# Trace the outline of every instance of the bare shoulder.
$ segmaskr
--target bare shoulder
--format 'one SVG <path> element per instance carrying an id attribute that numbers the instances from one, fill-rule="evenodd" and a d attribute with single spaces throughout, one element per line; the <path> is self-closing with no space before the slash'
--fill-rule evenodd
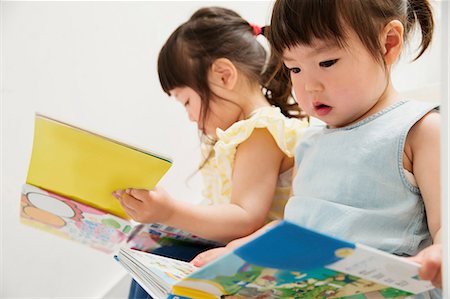
<path id="1" fill-rule="evenodd" d="M 255 128 L 247 139 L 238 146 L 238 149 L 247 148 L 252 148 L 256 146 L 260 148 L 258 149 L 261 150 L 265 150 L 259 146 L 263 145 L 263 146 L 268 149 L 272 147 L 278 147 L 275 141 L 275 140 L 269 131 L 265 128 Z"/>
<path id="2" fill-rule="evenodd" d="M 272 165 L 269 167 L 274 167 L 275 164 L 278 170 L 280 166 L 285 155 L 279 147 L 270 132 L 265 128 L 259 128 L 253 130 L 252 134 L 243 142 L 236 148 L 235 166 L 241 162 L 252 164 L 266 163 Z"/>
<path id="3" fill-rule="evenodd" d="M 439 138 L 441 127 L 441 115 L 437 112 L 429 112 L 416 123 L 411 129 L 408 135 L 409 140 L 411 145 L 421 143 L 428 140 L 430 141 L 437 137 Z"/>
<path id="4" fill-rule="evenodd" d="M 439 112 L 430 112 L 420 119 L 411 129 L 408 135 L 407 139 L 407 143 L 412 149 L 424 146 L 425 145 L 432 145 L 439 141 L 440 136 L 441 118 Z"/>

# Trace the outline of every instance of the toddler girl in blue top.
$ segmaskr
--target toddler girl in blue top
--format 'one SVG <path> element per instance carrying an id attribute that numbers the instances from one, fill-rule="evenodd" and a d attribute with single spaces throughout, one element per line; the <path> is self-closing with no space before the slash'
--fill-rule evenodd
<path id="1" fill-rule="evenodd" d="M 418 59 L 430 44 L 434 25 L 430 3 L 420 0 L 331 0 L 327 1 L 305 0 L 278 0 L 275 4 L 272 17 L 269 40 L 289 71 L 293 89 L 300 107 L 308 114 L 325 122 L 326 126 L 311 129 L 302 138 L 296 152 L 296 174 L 293 183 L 293 194 L 285 207 L 285 219 L 338 237 L 372 246 L 400 256 L 415 256 L 411 258 L 422 265 L 420 275 L 422 279 L 431 280 L 437 288 L 441 286 L 441 268 L 442 258 L 440 210 L 440 161 L 439 154 L 440 118 L 436 105 L 403 99 L 393 87 L 390 76 L 392 67 L 397 61 L 409 34 L 418 24 L 422 35 Z M 226 249 L 221 248 L 201 254 L 193 262 L 197 265 L 202 265 Z M 230 243 L 229 248 L 240 244 L 241 240 Z M 435 290 L 433 297 L 439 298 L 439 290 Z"/>

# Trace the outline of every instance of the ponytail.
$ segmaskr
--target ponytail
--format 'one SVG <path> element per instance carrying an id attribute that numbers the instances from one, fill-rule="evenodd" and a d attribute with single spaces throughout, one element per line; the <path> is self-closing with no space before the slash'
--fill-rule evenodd
<path id="1" fill-rule="evenodd" d="M 431 6 L 428 0 L 407 0 L 407 7 L 406 26 L 405 30 L 407 34 L 412 30 L 417 23 L 420 27 L 422 37 L 420 45 L 420 51 L 418 55 L 414 58 L 414 61 L 418 59 L 425 51 L 427 49 L 431 42 L 434 29 L 434 23 Z"/>

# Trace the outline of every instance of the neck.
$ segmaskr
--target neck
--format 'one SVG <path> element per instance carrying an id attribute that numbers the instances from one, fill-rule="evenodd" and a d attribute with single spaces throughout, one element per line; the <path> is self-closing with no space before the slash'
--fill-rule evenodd
<path id="1" fill-rule="evenodd" d="M 378 112 L 384 109 L 397 102 L 401 99 L 400 95 L 394 88 L 391 81 L 389 81 L 385 89 L 375 104 L 366 114 L 370 114 L 366 116 L 368 116 Z"/>
<path id="2" fill-rule="evenodd" d="M 389 79 L 389 81 L 381 95 L 378 98 L 378 99 L 370 109 L 363 115 L 353 122 L 351 123 L 355 123 L 368 117 L 384 109 L 401 100 L 400 94 L 396 91 L 392 85 L 391 81 Z"/>
<path id="3" fill-rule="evenodd" d="M 270 104 L 265 97 L 262 92 L 259 85 L 254 86 L 256 87 L 250 88 L 240 94 L 240 105 L 242 109 L 242 114 L 245 119 L 249 118 L 253 112 L 257 109 L 270 106 Z"/>

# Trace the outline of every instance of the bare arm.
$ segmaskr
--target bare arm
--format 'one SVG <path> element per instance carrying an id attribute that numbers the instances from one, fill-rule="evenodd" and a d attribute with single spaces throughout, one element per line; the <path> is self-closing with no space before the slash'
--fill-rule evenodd
<path id="1" fill-rule="evenodd" d="M 433 243 L 440 243 L 440 237 L 438 233 L 441 227 L 440 214 L 440 123 L 440 115 L 437 113 L 430 113 L 421 119 L 411 130 L 406 142 L 410 150 L 410 158 L 412 161 L 412 171 L 422 195 L 427 216 L 428 226 L 433 239 Z"/>
<path id="2" fill-rule="evenodd" d="M 121 193 L 119 197 L 122 205 L 126 211 L 133 219 L 144 223 L 159 222 L 185 230 L 202 237 L 219 241 L 229 241 L 250 234 L 264 225 L 271 206 L 282 162 L 285 155 L 279 148 L 270 133 L 265 129 L 256 129 L 248 139 L 237 148 L 232 177 L 232 191 L 231 202 L 227 204 L 200 206 L 173 200 L 161 187 L 150 191 L 139 189 L 129 189 L 128 193 Z"/>
<path id="3" fill-rule="evenodd" d="M 411 130 L 406 142 L 405 152 L 411 162 L 411 168 L 417 182 L 423 198 L 427 217 L 428 226 L 434 243 L 420 252 L 412 259 L 422 265 L 419 275 L 422 279 L 431 280 L 436 287 L 442 287 L 442 278 L 441 273 L 442 257 L 440 207 L 440 115 L 436 113 L 430 113 L 420 120 Z"/>

